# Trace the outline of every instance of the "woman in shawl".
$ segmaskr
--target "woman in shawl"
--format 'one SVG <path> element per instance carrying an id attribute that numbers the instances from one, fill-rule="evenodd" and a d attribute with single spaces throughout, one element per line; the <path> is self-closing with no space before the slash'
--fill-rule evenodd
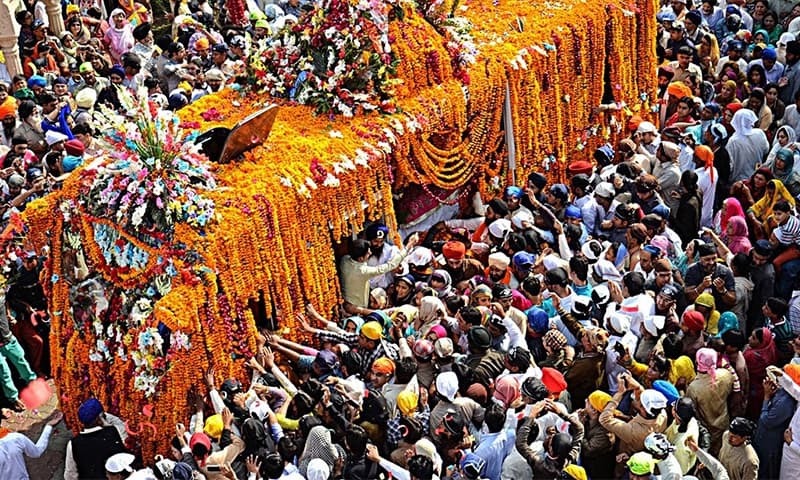
<path id="1" fill-rule="evenodd" d="M 764 159 L 769 152 L 769 143 L 763 130 L 753 128 L 758 119 L 755 113 L 748 109 L 741 109 L 735 113 L 731 121 L 734 131 L 726 145 L 731 161 L 731 181 L 745 180 L 755 171 L 755 167 Z"/>
<path id="2" fill-rule="evenodd" d="M 716 309 L 714 296 L 707 292 L 702 292 L 696 299 L 694 305 L 694 309 L 703 315 L 706 327 L 705 330 L 709 335 L 716 335 L 718 332 L 718 324 L 720 316 L 720 312 Z"/>
<path id="3" fill-rule="evenodd" d="M 747 407 L 747 418 L 758 418 L 762 407 L 764 390 L 763 382 L 766 377 L 766 370 L 767 366 L 774 364 L 777 359 L 777 352 L 774 340 L 774 335 L 769 328 L 764 327 L 753 331 L 748 340 L 748 345 L 744 351 L 743 354 L 750 378 Z"/>
<path id="4" fill-rule="evenodd" d="M 714 219 L 714 231 L 723 241 L 727 240 L 727 231 L 730 218 L 737 216 L 744 217 L 745 213 L 739 201 L 733 197 L 729 197 L 724 200 L 720 209 Z"/>
<path id="5" fill-rule="evenodd" d="M 746 219 L 742 216 L 736 216 L 729 219 L 726 232 L 727 238 L 727 246 L 733 255 L 740 253 L 748 254 L 752 247 L 749 237 L 749 233 Z"/>
<path id="6" fill-rule="evenodd" d="M 765 32 L 767 35 L 767 43 L 771 45 L 776 45 L 778 42 L 784 30 L 781 24 L 779 23 L 777 14 L 773 11 L 768 11 L 764 16 L 761 23 L 762 29 L 757 31 L 756 33 L 761 32 Z"/>
<path id="7" fill-rule="evenodd" d="M 448 297 L 454 294 L 454 291 L 452 285 L 452 280 L 450 275 L 445 269 L 438 269 L 433 272 L 428 284 L 437 292 L 438 298 L 444 301 Z"/>
<path id="8" fill-rule="evenodd" d="M 800 195 L 800 174 L 794 170 L 795 160 L 795 150 L 788 148 L 781 148 L 776 153 L 774 160 L 771 164 L 765 164 L 764 166 L 769 168 L 775 179 L 780 180 L 791 194 L 794 196 Z"/>
<path id="9" fill-rule="evenodd" d="M 793 208 L 795 204 L 795 200 L 780 180 L 772 179 L 767 183 L 764 196 L 747 210 L 748 219 L 753 229 L 753 233 L 757 239 L 768 238 L 775 227 L 775 222 L 773 216 L 773 208 L 776 203 L 782 200 L 787 201 Z"/>
<path id="10" fill-rule="evenodd" d="M 309 478 L 309 464 L 315 459 L 319 459 L 332 470 L 336 461 L 339 457 L 338 451 L 331 439 L 331 434 L 329 429 L 321 424 L 311 429 L 306 440 L 305 447 L 299 459 L 299 471 L 305 478 Z"/>
<path id="11" fill-rule="evenodd" d="M 425 338 L 432 327 L 441 323 L 445 318 L 447 313 L 446 308 L 442 301 L 436 297 L 429 296 L 421 298 L 420 303 L 419 312 L 413 324 L 414 332 L 410 334 L 418 338 Z M 410 333 L 407 331 L 407 335 Z"/>
<path id="12" fill-rule="evenodd" d="M 694 404 L 691 398 L 686 397 L 682 397 L 674 403 L 672 407 L 674 420 L 664 433 L 671 444 L 675 445 L 675 450 L 674 455 L 681 467 L 682 474 L 686 476 L 696 463 L 696 454 L 687 447 L 685 443 L 687 439 L 692 438 L 697 443 L 700 437 L 699 425 L 696 416 Z"/>
<path id="13" fill-rule="evenodd" d="M 132 31 L 131 25 L 127 22 L 125 13 L 121 8 L 117 8 L 110 13 L 111 23 L 110 27 L 106 32 L 103 41 L 109 52 L 114 63 L 122 63 L 122 55 L 132 49 L 135 42 Z"/>
<path id="14" fill-rule="evenodd" d="M 773 140 L 771 150 L 767 157 L 763 167 L 770 167 L 774 162 L 778 151 L 783 148 L 791 148 L 795 143 L 797 138 L 795 130 L 790 125 L 785 125 L 778 128 L 778 129 Z"/>
<path id="15" fill-rule="evenodd" d="M 678 130 L 678 132 L 683 133 L 684 129 L 687 127 L 695 125 L 699 122 L 696 117 L 696 108 L 692 97 L 684 97 L 677 101 L 676 111 L 666 121 L 665 128 L 672 127 Z"/>
<path id="16" fill-rule="evenodd" d="M 716 36 L 712 33 L 705 33 L 701 35 L 700 42 L 698 46 L 698 56 L 700 61 L 699 65 L 704 74 L 704 78 L 713 76 L 715 68 L 719 61 L 720 57 L 719 45 Z"/>
<path id="17" fill-rule="evenodd" d="M 744 211 L 746 212 L 765 195 L 768 182 L 774 178 L 769 168 L 761 167 L 747 180 L 734 183 L 731 188 L 731 195 L 739 201 Z M 748 224 L 750 231 L 753 231 L 753 224 Z"/>
<path id="18" fill-rule="evenodd" d="M 413 304 L 415 293 L 415 283 L 414 278 L 410 275 L 396 276 L 392 288 L 392 289 L 389 295 L 390 303 L 393 307 L 397 307 L 408 304 Z"/>
<path id="19" fill-rule="evenodd" d="M 763 90 L 766 86 L 766 74 L 763 66 L 754 63 L 747 72 L 747 81 L 745 84 L 745 89 L 748 94 L 751 94 L 754 89 L 759 88 Z"/>
<path id="20" fill-rule="evenodd" d="M 730 103 L 740 104 L 740 102 L 736 95 L 738 85 L 734 79 L 729 78 L 720 84 L 720 93 L 715 97 L 714 102 L 718 104 L 722 108 L 726 108 Z M 723 77 L 728 77 L 733 76 L 735 79 L 738 74 L 732 68 L 723 71 Z"/>

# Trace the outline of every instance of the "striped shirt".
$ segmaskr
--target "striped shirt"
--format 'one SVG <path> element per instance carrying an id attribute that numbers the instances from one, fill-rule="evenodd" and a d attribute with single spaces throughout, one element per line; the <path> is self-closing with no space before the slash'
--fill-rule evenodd
<path id="1" fill-rule="evenodd" d="M 791 245 L 793 244 L 800 245 L 800 220 L 795 216 L 790 216 L 784 224 L 780 225 L 774 230 L 774 234 L 779 243 L 783 245 Z"/>

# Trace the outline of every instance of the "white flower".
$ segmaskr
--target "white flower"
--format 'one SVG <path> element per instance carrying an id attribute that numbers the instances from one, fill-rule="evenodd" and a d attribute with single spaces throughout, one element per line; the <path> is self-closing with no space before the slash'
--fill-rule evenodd
<path id="1" fill-rule="evenodd" d="M 305 177 L 305 184 L 308 188 L 312 190 L 317 190 L 318 186 L 314 180 L 309 177 Z"/>
<path id="2" fill-rule="evenodd" d="M 147 204 L 143 202 L 143 204 L 137 207 L 134 211 L 131 217 L 132 223 L 136 228 L 141 224 L 147 208 Z"/>
<path id="3" fill-rule="evenodd" d="M 367 167 L 368 166 L 369 156 L 365 151 L 359 148 L 355 151 L 356 155 L 355 160 L 355 164 L 363 167 Z"/>
<path id="4" fill-rule="evenodd" d="M 328 173 L 323 183 L 324 186 L 329 187 L 337 187 L 340 185 L 340 181 L 334 176 L 329 173 Z"/>
<path id="5" fill-rule="evenodd" d="M 280 178 L 280 182 L 283 186 L 291 188 L 292 186 L 292 182 L 290 178 L 283 176 L 281 177 Z"/>
<path id="6" fill-rule="evenodd" d="M 336 138 L 341 139 L 343 138 L 343 135 L 341 131 L 337 130 L 330 130 L 329 132 L 329 136 L 332 138 Z"/>

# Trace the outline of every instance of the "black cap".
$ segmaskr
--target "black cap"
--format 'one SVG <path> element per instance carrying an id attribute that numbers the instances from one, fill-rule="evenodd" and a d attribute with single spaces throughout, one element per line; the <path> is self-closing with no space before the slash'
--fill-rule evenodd
<path id="1" fill-rule="evenodd" d="M 506 358 L 509 364 L 516 366 L 521 372 L 526 372 L 529 366 L 530 366 L 531 360 L 530 352 L 524 348 L 520 347 L 512 347 L 506 354 Z"/>
<path id="2" fill-rule="evenodd" d="M 566 285 L 568 279 L 568 275 L 565 269 L 561 267 L 557 267 L 556 269 L 548 270 L 545 274 L 544 278 L 546 284 L 562 285 Z"/>
<path id="3" fill-rule="evenodd" d="M 462 434 L 465 426 L 465 424 L 460 413 L 455 410 L 447 410 L 444 417 L 443 421 L 443 425 L 448 432 L 454 435 Z"/>
<path id="4" fill-rule="evenodd" d="M 211 50 L 213 52 L 226 53 L 229 51 L 228 50 L 227 46 L 223 43 L 218 43 L 213 46 Z"/>
<path id="5" fill-rule="evenodd" d="M 469 345 L 471 348 L 484 349 L 488 349 L 491 344 L 491 335 L 485 327 L 478 325 L 470 328 L 467 335 Z"/>
<path id="6" fill-rule="evenodd" d="M 756 427 L 756 423 L 748 419 L 741 417 L 736 417 L 731 421 L 729 431 L 734 434 L 745 437 L 751 437 L 755 433 Z"/>

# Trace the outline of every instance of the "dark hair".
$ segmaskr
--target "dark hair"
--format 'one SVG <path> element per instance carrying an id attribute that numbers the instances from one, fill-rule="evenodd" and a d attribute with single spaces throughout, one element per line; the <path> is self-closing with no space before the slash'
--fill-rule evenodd
<path id="1" fill-rule="evenodd" d="M 46 92 L 39 96 L 39 103 L 42 105 L 49 104 L 47 103 L 57 102 L 57 98 L 52 93 Z"/>
<path id="2" fill-rule="evenodd" d="M 538 278 L 533 276 L 529 276 L 522 282 L 521 287 L 524 292 L 529 294 L 533 296 L 541 294 L 541 283 Z"/>
<path id="3" fill-rule="evenodd" d="M 324 426 L 323 422 L 320 418 L 315 415 L 305 415 L 299 420 L 299 424 L 300 430 L 304 438 L 308 438 L 310 431 L 315 427 L 320 426 Z"/>
<path id="4" fill-rule="evenodd" d="M 415 455 L 408 460 L 408 470 L 412 480 L 432 480 L 434 467 L 431 459 L 422 455 Z"/>
<path id="5" fill-rule="evenodd" d="M 670 368 L 670 364 L 668 360 L 664 356 L 658 355 L 654 355 L 651 360 L 652 365 L 659 373 L 662 377 L 669 372 Z"/>
<path id="6" fill-rule="evenodd" d="M 749 277 L 750 270 L 751 264 L 750 260 L 747 254 L 741 252 L 734 255 L 731 261 L 731 266 L 736 273 L 740 276 L 745 277 Z"/>
<path id="7" fill-rule="evenodd" d="M 521 251 L 525 249 L 526 245 L 526 240 L 524 236 L 520 233 L 512 232 L 506 238 L 506 242 L 510 249 L 515 252 Z"/>
<path id="8" fill-rule="evenodd" d="M 503 427 L 505 422 L 506 414 L 505 409 L 497 403 L 493 402 L 486 411 L 484 418 L 484 422 L 490 434 L 491 433 L 498 433 Z"/>
<path id="9" fill-rule="evenodd" d="M 296 395 L 291 399 L 289 408 L 294 410 L 294 414 L 299 418 L 310 413 L 313 409 L 316 403 L 306 392 L 298 391 Z"/>
<path id="10" fill-rule="evenodd" d="M 268 479 L 279 479 L 283 473 L 284 467 L 284 461 L 280 454 L 275 453 L 271 453 L 263 458 L 259 458 L 261 461 L 260 473 L 263 478 Z M 288 437 L 283 436 L 281 440 L 287 439 Z"/>
<path id="11" fill-rule="evenodd" d="M 681 176 L 680 181 L 680 185 L 690 194 L 694 194 L 698 192 L 698 175 L 694 170 L 690 169 L 684 171 Z"/>
<path id="12" fill-rule="evenodd" d="M 580 256 L 573 256 L 569 261 L 569 265 L 571 272 L 575 274 L 581 281 L 586 281 L 588 276 L 589 261 L 586 257 Z"/>
<path id="13" fill-rule="evenodd" d="M 291 438 L 287 436 L 283 436 L 278 442 L 277 447 L 277 451 L 280 455 L 282 460 L 285 462 L 291 462 L 298 455 L 299 451 L 299 447 L 297 443 Z"/>
<path id="14" fill-rule="evenodd" d="M 791 212 L 792 207 L 791 206 L 786 200 L 781 200 L 777 202 L 776 202 L 774 206 L 773 205 L 773 210 L 779 211 L 787 213 Z"/>
<path id="15" fill-rule="evenodd" d="M 777 83 L 773 82 L 769 82 L 771 83 L 767 83 L 764 88 L 765 93 L 770 90 L 772 89 L 779 90 L 780 88 Z"/>
<path id="16" fill-rule="evenodd" d="M 143 84 L 147 89 L 154 88 L 160 85 L 158 79 L 151 77 L 149 77 L 144 80 Z"/>
<path id="17" fill-rule="evenodd" d="M 24 100 L 19 104 L 18 109 L 18 114 L 20 119 L 24 120 L 30 117 L 33 113 L 35 111 L 36 105 L 33 101 L 29 100 Z"/>
<path id="18" fill-rule="evenodd" d="M 751 76 L 753 72 L 759 72 L 761 76 L 761 83 L 764 83 L 766 80 L 766 75 L 765 70 L 762 65 L 757 64 L 753 64 L 749 69 L 747 73 L 747 78 L 748 82 L 752 82 Z M 764 100 L 763 95 L 764 93 L 762 89 L 760 92 L 761 96 L 761 100 Z M 755 88 L 751 92 L 751 97 L 755 92 Z"/>
<path id="19" fill-rule="evenodd" d="M 633 296 L 638 295 L 644 292 L 644 288 L 645 280 L 644 275 L 640 272 L 629 272 L 623 276 L 622 281 L 624 285 L 628 289 L 629 296 Z"/>
<path id="20" fill-rule="evenodd" d="M 364 455 L 366 451 L 366 446 L 368 442 L 368 435 L 364 428 L 358 425 L 351 425 L 347 430 L 345 434 L 345 443 L 351 455 L 358 458 Z"/>
<path id="21" fill-rule="evenodd" d="M 471 326 L 476 326 L 481 324 L 482 316 L 481 312 L 476 308 L 472 306 L 465 306 L 459 310 L 460 315 L 465 322 Z"/>
<path id="22" fill-rule="evenodd" d="M 744 333 L 738 329 L 727 330 L 722 336 L 722 339 L 725 345 L 735 348 L 740 351 L 744 348 L 747 343 L 747 340 Z"/>
<path id="23" fill-rule="evenodd" d="M 677 335 L 678 334 L 674 332 L 667 335 L 664 339 L 662 343 L 664 354 L 666 358 L 674 360 L 680 357 L 683 353 L 683 347 L 681 338 Z"/>
<path id="24" fill-rule="evenodd" d="M 418 365 L 415 359 L 410 357 L 405 357 L 395 362 L 395 383 L 401 385 L 409 383 L 417 371 Z"/>
<path id="25" fill-rule="evenodd" d="M 766 303 L 769 308 L 773 313 L 779 317 L 785 315 L 788 310 L 788 306 L 787 302 L 783 299 L 778 297 L 771 297 L 767 299 Z"/>
<path id="26" fill-rule="evenodd" d="M 172 41 L 171 36 L 167 34 L 163 34 L 156 38 L 154 43 L 163 51 L 167 51 Z"/>
<path id="27" fill-rule="evenodd" d="M 89 124 L 87 123 L 80 123 L 71 128 L 73 135 L 83 134 L 88 135 L 92 135 L 92 130 Z"/>
<path id="28" fill-rule="evenodd" d="M 464 298 L 461 296 L 455 295 L 451 295 L 446 298 L 444 302 L 446 307 L 448 311 L 453 313 L 457 312 L 466 305 Z"/>
<path id="29" fill-rule="evenodd" d="M 354 260 L 364 257 L 370 250 L 370 244 L 367 240 L 361 239 L 357 239 L 352 241 L 349 249 L 349 253 L 350 257 Z"/>

